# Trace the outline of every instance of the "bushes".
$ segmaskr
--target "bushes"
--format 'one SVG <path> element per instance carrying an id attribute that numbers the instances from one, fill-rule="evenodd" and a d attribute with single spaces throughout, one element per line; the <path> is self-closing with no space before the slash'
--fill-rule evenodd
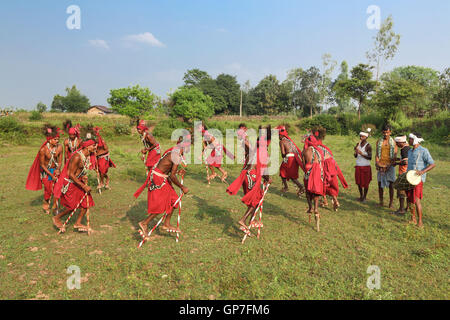
<path id="1" fill-rule="evenodd" d="M 31 121 L 39 121 L 43 119 L 43 118 L 42 114 L 38 111 L 35 110 L 31 112 L 29 119 Z"/>
<path id="2" fill-rule="evenodd" d="M 0 117 L 0 139 L 9 143 L 18 144 L 24 144 L 26 141 L 26 135 L 23 126 L 14 118 L 10 116 L 6 117 Z"/>
<path id="3" fill-rule="evenodd" d="M 180 129 L 185 128 L 188 126 L 185 122 L 179 121 L 181 120 L 170 118 L 172 119 L 163 120 L 159 122 L 158 123 L 155 127 L 153 131 L 153 135 L 156 137 L 170 138 L 172 134 L 172 132 L 176 129 Z"/>
<path id="4" fill-rule="evenodd" d="M 313 119 L 309 118 L 302 119 L 298 125 L 298 127 L 302 130 L 310 129 L 311 128 L 320 126 L 326 128 L 327 132 L 327 134 L 332 135 L 340 134 L 341 132 L 341 126 L 334 115 L 322 114 L 311 118 Z"/>
<path id="5" fill-rule="evenodd" d="M 125 124 L 119 124 L 121 123 L 114 125 L 114 131 L 116 135 L 129 135 L 131 134 L 131 130 L 129 126 Z"/>
<path id="6" fill-rule="evenodd" d="M 0 120 L 0 133 L 5 133 L 24 132 L 24 129 L 22 125 L 14 118 L 10 116 L 6 116 L 8 117 L 1 117 Z"/>

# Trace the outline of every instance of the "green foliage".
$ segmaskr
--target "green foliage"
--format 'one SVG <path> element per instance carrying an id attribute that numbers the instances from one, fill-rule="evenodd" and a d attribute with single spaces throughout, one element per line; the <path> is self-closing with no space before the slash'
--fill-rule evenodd
<path id="1" fill-rule="evenodd" d="M 449 109 L 450 105 L 450 68 L 446 68 L 439 76 L 439 82 L 437 91 L 433 96 L 433 107 L 439 110 L 446 111 Z"/>
<path id="2" fill-rule="evenodd" d="M 375 88 L 376 82 L 372 80 L 372 76 L 371 67 L 365 64 L 359 64 L 353 68 L 351 72 L 351 78 L 346 80 L 340 80 L 336 82 L 333 88 L 337 95 L 342 97 L 347 95 L 354 99 L 358 104 L 358 117 L 360 117 L 361 106 L 365 103 L 369 95 Z"/>
<path id="3" fill-rule="evenodd" d="M 341 126 L 336 117 L 326 114 L 322 114 L 316 116 L 312 118 L 306 118 L 301 120 L 298 126 L 301 130 L 305 130 L 320 126 L 326 128 L 328 135 L 335 135 L 341 133 Z"/>
<path id="4" fill-rule="evenodd" d="M 7 117 L 0 117 L 0 132 L 3 133 L 22 132 L 24 131 L 23 125 L 22 125 L 13 117 L 9 116 Z"/>
<path id="5" fill-rule="evenodd" d="M 128 125 L 119 123 L 119 124 L 114 125 L 114 131 L 116 135 L 130 135 L 131 133 L 130 125 L 129 127 Z"/>
<path id="6" fill-rule="evenodd" d="M 40 113 L 42 113 L 46 111 L 47 110 L 47 106 L 44 103 L 40 102 L 39 102 L 36 107 L 36 110 Z"/>
<path id="7" fill-rule="evenodd" d="M 187 87 L 181 87 L 171 95 L 171 100 L 173 101 L 173 105 L 170 114 L 173 117 L 181 117 L 184 121 L 203 120 L 213 115 L 214 111 L 214 105 L 212 100 L 210 96 L 205 95 L 198 89 L 194 87 L 189 88 Z"/>
<path id="8" fill-rule="evenodd" d="M 155 137 L 161 138 L 165 138 L 167 139 L 171 137 L 172 133 L 175 129 L 182 129 L 186 128 L 187 123 L 178 120 L 178 119 L 173 118 L 171 119 L 163 120 L 158 122 L 155 127 L 152 133 Z"/>
<path id="9" fill-rule="evenodd" d="M 55 95 L 51 107 L 52 111 L 60 112 L 64 112 L 85 113 L 90 108 L 90 104 L 89 99 L 78 90 L 74 84 L 71 88 L 66 88 L 67 96 Z"/>
<path id="10" fill-rule="evenodd" d="M 376 74 L 376 80 L 378 81 L 381 68 L 383 62 L 393 59 L 398 49 L 400 42 L 401 36 L 393 31 L 393 26 L 394 24 L 392 16 L 390 14 L 383 22 L 377 34 L 374 39 L 374 48 L 366 53 L 367 58 L 371 61 L 374 66 L 376 66 L 377 73 Z"/>
<path id="11" fill-rule="evenodd" d="M 43 117 L 42 115 L 39 111 L 35 110 L 31 112 L 29 119 L 31 121 L 39 121 L 43 119 Z"/>
<path id="12" fill-rule="evenodd" d="M 114 89 L 110 90 L 110 96 L 107 100 L 111 106 L 113 110 L 122 115 L 125 115 L 132 118 L 137 118 L 147 113 L 151 113 L 155 109 L 155 105 L 158 103 L 158 99 L 156 95 L 151 92 L 149 88 L 143 88 L 138 85 L 134 86 L 125 88 Z"/>

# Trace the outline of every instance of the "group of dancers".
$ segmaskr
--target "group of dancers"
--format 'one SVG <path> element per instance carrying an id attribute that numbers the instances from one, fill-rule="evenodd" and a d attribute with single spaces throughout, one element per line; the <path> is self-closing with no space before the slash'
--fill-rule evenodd
<path id="1" fill-rule="evenodd" d="M 61 232 L 65 232 L 67 224 L 76 210 L 81 209 L 74 226 L 76 230 L 90 233 L 89 209 L 95 205 L 88 179 L 89 169 L 97 172 L 97 190 L 110 189 L 109 168 L 114 168 L 105 139 L 100 134 L 101 128 L 89 126 L 83 129 L 80 125 L 72 126 L 71 121 L 66 121 L 63 126 L 69 137 L 59 144 L 61 129 L 45 124 L 44 131 L 46 139 L 40 148 L 27 178 L 26 190 L 44 190 L 43 210 L 47 215 L 54 211 L 53 224 Z M 183 183 L 187 165 L 185 155 L 190 152 L 193 132 L 199 133 L 202 138 L 203 156 L 209 148 L 212 153 L 204 157 L 208 184 L 217 176 L 215 169 L 221 172 L 221 181 L 227 183 L 228 174 L 222 167 L 224 155 L 235 158 L 208 130 L 203 124 L 185 131 L 174 146 L 162 153 L 160 145 L 143 120 L 139 120 L 136 127 L 143 145 L 141 152 L 146 171 L 146 181 L 133 195 L 137 199 L 144 190 L 148 188 L 147 211 L 148 216 L 137 224 L 144 243 L 161 222 L 161 230 L 180 235 L 181 198 L 190 191 Z M 285 125 L 274 128 L 278 134 L 282 161 L 279 172 L 282 182 L 282 194 L 288 191 L 288 181 L 292 181 L 297 188 L 298 198 L 305 192 L 308 205 L 307 212 L 311 222 L 311 214 L 315 217 L 317 231 L 320 231 L 320 217 L 319 208 L 328 206 L 327 196 L 331 197 L 333 210 L 339 211 L 339 180 L 344 189 L 349 187 L 331 149 L 323 143 L 327 130 L 319 126 L 310 130 L 302 139 L 304 145 L 301 150 L 290 137 Z M 236 134 L 244 152 L 244 164 L 240 174 L 226 189 L 227 194 L 236 195 L 242 187 L 244 195 L 241 200 L 247 207 L 238 223 L 246 238 L 255 235 L 250 231 L 258 228 L 258 238 L 262 227 L 262 208 L 265 196 L 273 181 L 268 172 L 269 150 L 273 132 L 271 126 L 259 127 L 256 143 L 251 144 L 245 124 L 240 124 Z M 393 187 L 396 180 L 394 167 L 398 164 L 400 173 L 415 169 L 422 178 L 422 183 L 405 192 L 399 191 L 400 207 L 396 214 L 405 214 L 405 197 L 410 208 L 415 205 L 419 218 L 419 226 L 422 226 L 422 191 L 427 171 L 436 166 L 427 149 L 420 146 L 423 139 L 413 133 L 409 137 L 409 143 L 413 148 L 406 149 L 406 137 L 397 137 L 394 141 L 390 136 L 390 126 L 384 126 L 383 137 L 377 143 L 375 160 L 379 187 L 380 205 L 383 205 L 383 188 L 390 187 L 390 207 L 393 207 Z M 359 202 L 366 201 L 372 174 L 371 167 L 372 149 L 367 140 L 369 132 L 360 132 L 360 141 L 355 147 L 355 180 L 360 192 Z M 170 224 L 174 209 L 179 210 L 177 227 Z M 162 218 L 149 233 L 148 226 L 152 220 L 162 214 Z M 304 173 L 303 185 L 299 180 L 299 169 Z M 401 148 L 401 159 L 396 158 L 397 148 Z M 412 221 L 417 224 L 414 211 L 412 210 Z M 260 215 L 259 221 L 255 219 L 258 211 Z M 68 215 L 68 219 L 63 223 L 62 218 Z M 82 223 L 85 215 L 87 219 L 87 224 Z M 179 187 L 179 194 L 174 190 Z"/>

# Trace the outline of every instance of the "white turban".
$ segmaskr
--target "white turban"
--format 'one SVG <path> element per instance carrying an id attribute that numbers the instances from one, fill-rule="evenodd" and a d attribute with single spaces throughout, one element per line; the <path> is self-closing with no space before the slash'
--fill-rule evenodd
<path id="1" fill-rule="evenodd" d="M 402 143 L 406 143 L 406 136 L 401 136 L 397 137 L 393 140 L 395 140 L 395 142 Z"/>
<path id="2" fill-rule="evenodd" d="M 360 132 L 360 134 L 358 135 L 367 137 L 370 135 L 366 132 Z"/>
<path id="3" fill-rule="evenodd" d="M 421 138 L 419 138 L 415 135 L 412 133 L 410 133 L 409 138 L 414 140 L 413 145 L 415 145 L 419 144 L 425 140 Z"/>

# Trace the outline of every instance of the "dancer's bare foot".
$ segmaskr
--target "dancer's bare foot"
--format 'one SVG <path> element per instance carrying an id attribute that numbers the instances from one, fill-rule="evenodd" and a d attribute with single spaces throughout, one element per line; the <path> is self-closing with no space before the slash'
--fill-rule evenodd
<path id="1" fill-rule="evenodd" d="M 160 228 L 164 231 L 171 233 L 181 233 L 181 230 L 180 229 L 170 225 L 164 225 Z"/>
<path id="2" fill-rule="evenodd" d="M 221 181 L 224 183 L 228 175 L 226 171 L 221 178 Z"/>
<path id="3" fill-rule="evenodd" d="M 394 207 L 393 202 L 390 202 L 389 205 L 389 209 L 394 209 Z"/>
<path id="4" fill-rule="evenodd" d="M 110 190 L 111 190 L 111 188 L 108 183 L 106 186 L 105 184 L 105 189 Z"/>
<path id="5" fill-rule="evenodd" d="M 281 193 L 286 193 L 288 191 L 288 187 L 284 187 L 281 189 Z"/>
<path id="6" fill-rule="evenodd" d="M 89 229 L 86 225 L 80 224 L 75 224 L 74 226 L 74 230 L 75 229 L 80 232 L 85 232 L 89 231 Z"/>
<path id="7" fill-rule="evenodd" d="M 422 229 L 424 228 L 424 226 L 422 222 L 423 221 L 419 221 L 418 225 L 417 226 Z"/>
<path id="8" fill-rule="evenodd" d="M 55 216 L 53 217 L 52 218 L 53 223 L 56 228 L 60 229 L 64 226 L 63 225 L 60 219 Z"/>
<path id="9" fill-rule="evenodd" d="M 142 234 L 143 237 L 147 237 L 148 233 L 148 226 L 141 221 L 141 222 L 138 223 L 138 225 Z"/>

